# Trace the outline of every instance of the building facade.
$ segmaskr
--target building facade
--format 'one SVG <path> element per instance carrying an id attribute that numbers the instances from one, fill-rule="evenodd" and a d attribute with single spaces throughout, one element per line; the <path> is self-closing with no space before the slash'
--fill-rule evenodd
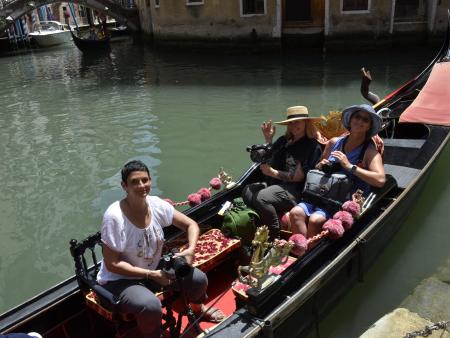
<path id="1" fill-rule="evenodd" d="M 426 40 L 440 35 L 447 30 L 447 10 L 450 6 L 450 0 L 137 0 L 136 4 L 139 10 L 142 33 L 152 37 L 157 41 L 227 41 L 231 42 L 266 41 L 276 45 L 285 42 L 302 45 L 309 44 L 320 45 L 343 41 L 351 37 L 355 41 L 371 43 L 376 42 L 384 43 L 392 41 L 397 38 L 412 37 Z"/>

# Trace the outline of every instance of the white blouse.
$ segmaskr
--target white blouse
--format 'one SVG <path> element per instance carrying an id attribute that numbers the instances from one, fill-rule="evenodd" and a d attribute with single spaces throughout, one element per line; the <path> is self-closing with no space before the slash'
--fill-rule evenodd
<path id="1" fill-rule="evenodd" d="M 147 196 L 147 201 L 151 215 L 151 223 L 144 229 L 138 228 L 125 216 L 120 207 L 120 201 L 115 202 L 109 206 L 104 215 L 102 225 L 101 234 L 102 242 L 112 250 L 120 253 L 120 259 L 129 263 L 135 266 L 152 270 L 156 269 L 161 257 L 164 238 L 163 228 L 171 225 L 173 221 L 174 207 L 167 202 L 155 196 Z M 124 276 L 110 272 L 103 262 L 97 277 L 98 284 L 105 284 L 106 282 L 121 279 L 138 279 L 138 277 L 132 277 Z"/>

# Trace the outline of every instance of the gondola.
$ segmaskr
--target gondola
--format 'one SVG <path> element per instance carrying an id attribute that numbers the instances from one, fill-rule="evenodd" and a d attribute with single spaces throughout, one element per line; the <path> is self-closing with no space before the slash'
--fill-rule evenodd
<path id="1" fill-rule="evenodd" d="M 271 336 L 289 332 L 289 336 L 304 336 L 319 317 L 332 307 L 337 301 L 356 281 L 360 280 L 401 225 L 426 182 L 433 165 L 450 138 L 450 87 L 441 84 L 450 80 L 450 56 L 449 43 L 450 33 L 448 28 L 445 41 L 436 57 L 420 74 L 373 106 L 384 118 L 384 128 L 379 135 L 385 141 L 384 164 L 388 179 L 384 187 L 375 191 L 370 204 L 343 237 L 336 240 L 325 238 L 319 241 L 316 246 L 297 259 L 272 283 L 261 291 L 250 288 L 244 300 L 232 292 L 231 283 L 236 280 L 236 263 L 240 258 L 239 254 L 228 253 L 208 274 L 210 279 L 210 303 L 219 307 L 226 302 L 228 307 L 223 310 L 228 316 L 223 322 L 214 326 L 201 326 L 203 337 L 244 337 Z M 88 269 L 87 263 L 81 259 L 78 251 L 88 251 L 99 238 L 99 233 L 80 241 L 72 240 L 70 245 L 71 253 L 75 260 L 76 275 L 14 308 L 0 316 L 0 333 L 38 331 L 46 338 L 61 337 L 119 337 L 115 332 L 118 327 L 103 319 L 91 308 L 86 306 L 86 275 L 95 271 L 95 266 Z M 226 202 L 239 197 L 244 185 L 261 180 L 258 164 L 254 164 L 236 181 L 200 204 L 186 210 L 185 214 L 197 221 L 203 229 L 219 228 L 223 217 L 217 214 Z M 180 239 L 177 229 L 169 228 L 165 235 L 169 243 L 175 243 Z M 192 329 L 189 335 L 181 335 L 189 338 L 193 335 Z"/>
<path id="2" fill-rule="evenodd" d="M 108 35 L 100 39 L 92 40 L 94 39 L 87 39 L 79 37 L 71 30 L 70 30 L 72 37 L 74 43 L 79 50 L 84 53 L 104 53 L 110 51 L 110 36 Z"/>

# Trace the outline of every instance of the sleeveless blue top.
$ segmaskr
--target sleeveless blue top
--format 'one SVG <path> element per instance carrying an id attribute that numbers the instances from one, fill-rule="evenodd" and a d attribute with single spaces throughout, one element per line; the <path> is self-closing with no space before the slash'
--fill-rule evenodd
<path id="1" fill-rule="evenodd" d="M 370 191 L 370 186 L 365 182 L 358 178 L 348 171 L 342 168 L 338 172 L 346 175 L 354 181 L 355 191 L 359 189 L 363 191 L 364 195 L 367 195 Z M 345 153 L 350 163 L 354 165 L 359 165 L 358 161 L 360 157 L 360 154 L 364 147 L 364 143 L 347 153 Z M 336 143 L 332 146 L 331 152 L 335 151 L 339 151 L 344 152 L 343 148 L 345 140 L 347 136 L 339 138 Z M 330 155 L 327 159 L 331 162 L 339 162 L 336 158 Z M 369 143 L 369 147 L 374 145 L 370 144 Z M 361 159 L 365 156 L 361 156 Z"/>

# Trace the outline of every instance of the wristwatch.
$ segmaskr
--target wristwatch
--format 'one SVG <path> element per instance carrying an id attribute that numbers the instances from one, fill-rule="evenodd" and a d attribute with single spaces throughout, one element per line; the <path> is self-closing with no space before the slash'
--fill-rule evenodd
<path id="1" fill-rule="evenodd" d="M 351 169 L 349 170 L 351 174 L 354 174 L 357 168 L 357 166 L 356 165 L 352 165 Z"/>

